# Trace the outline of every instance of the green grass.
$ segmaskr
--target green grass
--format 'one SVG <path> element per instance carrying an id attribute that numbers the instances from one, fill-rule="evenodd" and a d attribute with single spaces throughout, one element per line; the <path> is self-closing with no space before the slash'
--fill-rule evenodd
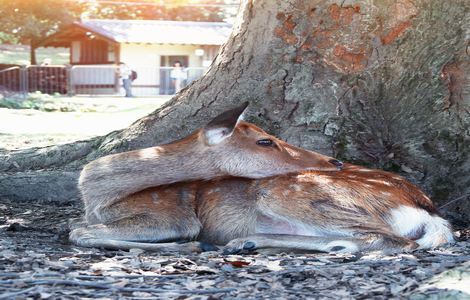
<path id="1" fill-rule="evenodd" d="M 66 98 L 61 97 L 60 95 L 53 95 L 43 94 L 39 92 L 34 93 L 29 93 L 25 98 L 18 95 L 8 96 L 6 97 L 0 94 L 0 108 L 17 109 L 31 109 L 46 112 L 74 112 L 78 111 L 83 112 L 93 112 L 97 111 L 98 104 L 94 103 L 86 104 L 88 103 L 76 103 L 61 100 Z M 100 109 L 104 110 L 101 106 Z"/>
<path id="2" fill-rule="evenodd" d="M 30 59 L 29 46 L 23 45 L 0 45 L 0 63 L 7 64 L 30 65 Z M 69 48 L 50 48 L 40 48 L 36 49 L 36 53 L 37 63 L 40 64 L 44 59 L 48 58 L 52 60 L 52 64 L 56 65 L 69 63 Z"/>

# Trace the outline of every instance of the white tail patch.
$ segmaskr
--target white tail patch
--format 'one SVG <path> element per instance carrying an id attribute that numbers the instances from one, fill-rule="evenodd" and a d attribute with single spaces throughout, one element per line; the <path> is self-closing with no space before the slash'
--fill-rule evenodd
<path id="1" fill-rule="evenodd" d="M 398 208 L 391 210 L 388 222 L 396 234 L 409 238 L 417 235 L 421 235 L 416 241 L 420 246 L 420 248 L 429 248 L 436 247 L 443 244 L 454 241 L 454 239 L 449 222 L 438 216 L 433 216 L 423 209 L 407 206 L 401 206 Z"/>

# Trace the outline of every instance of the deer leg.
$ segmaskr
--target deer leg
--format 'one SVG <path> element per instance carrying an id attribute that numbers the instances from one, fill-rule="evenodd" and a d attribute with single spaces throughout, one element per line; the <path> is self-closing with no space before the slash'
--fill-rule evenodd
<path id="1" fill-rule="evenodd" d="M 257 234 L 242 238 L 238 238 L 231 241 L 224 247 L 223 254 L 235 254 L 244 250 L 249 251 L 267 248 L 279 248 L 293 250 L 318 251 L 325 252 L 350 253 L 366 251 L 392 249 L 411 250 L 416 248 L 417 244 L 410 240 L 404 238 L 376 233 L 362 234 L 358 237 L 327 236 L 329 237 L 291 235 L 277 234 Z"/>
<path id="2" fill-rule="evenodd" d="M 195 216 L 184 218 L 177 221 L 166 219 L 162 215 L 142 214 L 127 217 L 110 222 L 106 224 L 98 224 L 77 228 L 71 231 L 69 240 L 78 246 L 128 250 L 133 248 L 137 248 L 150 251 L 166 251 L 195 252 L 219 250 L 210 244 L 198 242 L 178 243 L 169 243 L 165 241 L 186 240 L 193 240 L 199 233 L 201 225 Z"/>

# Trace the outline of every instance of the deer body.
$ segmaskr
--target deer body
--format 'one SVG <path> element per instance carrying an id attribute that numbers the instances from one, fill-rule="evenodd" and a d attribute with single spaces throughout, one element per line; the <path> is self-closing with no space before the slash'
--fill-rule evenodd
<path id="1" fill-rule="evenodd" d="M 137 248 L 152 250 L 200 251 L 211 249 L 206 243 L 225 245 L 225 253 L 265 248 L 282 248 L 304 250 L 351 252 L 369 250 L 394 249 L 405 250 L 434 247 L 452 241 L 453 236 L 448 222 L 439 217 L 430 199 L 418 188 L 397 175 L 347 164 L 343 165 L 335 159 L 289 145 L 267 134 L 252 124 L 237 121 L 239 116 L 246 106 L 225 113 L 216 118 L 205 127 L 184 139 L 171 144 L 107 156 L 88 164 L 82 172 L 79 184 L 85 206 L 85 225 L 73 230 L 70 235 L 71 241 L 80 246 L 124 249 Z M 192 241 L 183 245 L 169 241 Z"/>
<path id="2" fill-rule="evenodd" d="M 123 249 L 136 248 L 155 250 L 202 251 L 205 246 L 201 242 L 225 246 L 226 253 L 236 253 L 240 251 L 264 248 L 277 248 L 301 250 L 334 251 L 345 251 L 350 252 L 387 249 L 406 250 L 435 247 L 454 240 L 449 223 L 437 215 L 432 202 L 415 186 L 398 176 L 378 170 L 372 170 L 347 164 L 341 172 L 323 171 L 309 171 L 263 179 L 229 178 L 203 182 L 179 183 L 147 189 L 129 196 L 109 207 L 108 219 L 101 224 L 88 227 L 88 234 L 76 234 L 81 238 L 71 237 L 81 246 L 98 246 Z M 174 240 L 200 241 L 186 244 L 164 243 Z"/>
<path id="3" fill-rule="evenodd" d="M 295 248 L 309 250 L 332 250 L 326 246 L 334 241 L 331 245 L 343 247 L 349 251 L 395 249 L 431 248 L 453 241 L 453 235 L 449 223 L 438 215 L 430 199 L 421 191 L 403 178 L 386 172 L 346 164 L 342 172 L 304 172 L 258 180 L 239 179 L 235 182 L 212 183 L 199 195 L 197 214 L 202 224 L 202 231 L 199 238 L 204 241 L 224 245 L 232 250 L 242 250 L 245 244 L 250 242 L 259 248 L 279 245 L 279 241 L 266 240 L 269 235 L 290 236 L 284 248 Z M 323 248 L 317 248 L 321 243 L 312 246 L 310 240 L 302 241 L 304 237 L 325 238 Z M 294 238 L 295 243 L 289 247 Z M 233 211 L 241 211 L 237 215 Z M 243 195 L 248 198 L 242 200 Z"/>

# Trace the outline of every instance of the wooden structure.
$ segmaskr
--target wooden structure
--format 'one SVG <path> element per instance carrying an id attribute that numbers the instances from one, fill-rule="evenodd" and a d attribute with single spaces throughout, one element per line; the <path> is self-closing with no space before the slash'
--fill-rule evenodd
<path id="1" fill-rule="evenodd" d="M 152 94 L 169 94 L 168 86 L 169 78 L 169 72 L 166 68 L 171 68 L 177 60 L 185 67 L 194 69 L 201 68 L 197 72 L 193 72 L 195 79 L 203 73 L 202 69 L 208 67 L 216 55 L 220 46 L 227 40 L 231 30 L 231 24 L 216 22 L 161 21 L 151 20 L 84 20 L 75 23 L 42 40 L 38 47 L 66 47 L 70 49 L 70 65 L 75 66 L 101 66 L 95 70 L 87 71 L 80 69 L 72 79 L 72 85 L 92 87 L 96 87 L 92 93 L 115 93 L 119 91 L 119 79 L 115 73 L 115 66 L 123 61 L 140 75 L 133 85 L 142 88 L 151 89 Z M 94 79 L 89 76 L 90 72 L 96 75 Z M 109 69 L 102 68 L 108 64 Z"/>

